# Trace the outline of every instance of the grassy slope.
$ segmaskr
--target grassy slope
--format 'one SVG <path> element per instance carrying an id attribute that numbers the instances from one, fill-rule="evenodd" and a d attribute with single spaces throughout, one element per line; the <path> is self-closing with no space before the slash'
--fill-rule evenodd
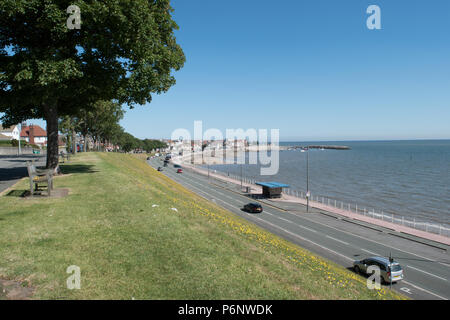
<path id="1" fill-rule="evenodd" d="M 279 238 L 195 195 L 151 168 L 143 161 L 129 155 L 88 153 L 80 155 L 62 170 L 69 174 L 56 179 L 55 188 L 70 188 L 70 195 L 62 199 L 27 199 L 11 196 L 0 197 L 0 277 L 25 281 L 36 288 L 34 298 L 101 299 L 225 299 L 355 299 L 400 298 L 389 290 L 371 291 L 366 288 L 364 279 Z M 66 268 L 71 265 L 80 266 L 82 275 L 81 290 L 66 290 Z M 27 181 L 22 181 L 15 189 L 24 191 L 27 187 Z"/>

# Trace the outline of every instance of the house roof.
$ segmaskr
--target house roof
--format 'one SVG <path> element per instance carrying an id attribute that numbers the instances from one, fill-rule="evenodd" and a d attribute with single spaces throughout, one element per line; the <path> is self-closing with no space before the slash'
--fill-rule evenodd
<path id="1" fill-rule="evenodd" d="M 0 140 L 11 140 L 11 137 L 9 136 L 4 135 L 0 133 Z"/>
<path id="2" fill-rule="evenodd" d="M 45 137 L 47 136 L 47 132 L 39 126 L 37 125 L 33 125 L 34 131 L 34 136 L 37 137 Z M 22 129 L 20 136 L 23 137 L 27 137 L 29 136 L 30 126 L 23 126 Z"/>
<path id="3" fill-rule="evenodd" d="M 3 127 L 2 123 L 1 125 L 0 123 L 0 132 L 12 132 L 16 126 L 17 125 L 15 125 L 8 127 Z"/>

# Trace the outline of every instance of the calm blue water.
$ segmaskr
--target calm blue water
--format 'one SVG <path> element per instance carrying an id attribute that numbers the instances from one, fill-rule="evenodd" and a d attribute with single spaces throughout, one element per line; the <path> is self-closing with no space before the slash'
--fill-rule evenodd
<path id="1" fill-rule="evenodd" d="M 450 224 L 450 140 L 427 140 L 425 141 L 391 141 L 347 142 L 284 142 L 279 145 L 346 145 L 353 149 L 345 151 L 335 150 L 310 150 L 309 161 L 310 191 L 313 195 L 326 197 L 368 208 L 409 217 L 426 221 Z M 259 176 L 259 165 L 243 165 L 244 175 L 260 181 L 275 181 L 288 184 L 294 189 L 301 191 L 306 191 L 306 153 L 298 151 L 280 151 L 280 171 L 274 176 Z M 240 165 L 217 165 L 210 168 L 240 175 Z"/>

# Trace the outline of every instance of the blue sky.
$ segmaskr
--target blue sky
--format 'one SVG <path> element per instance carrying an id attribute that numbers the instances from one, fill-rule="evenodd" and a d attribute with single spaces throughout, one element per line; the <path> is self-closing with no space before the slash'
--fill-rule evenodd
<path id="1" fill-rule="evenodd" d="M 175 128 L 185 128 L 192 131 L 194 120 L 202 120 L 204 129 L 249 128 L 280 129 L 281 140 L 361 140 L 450 138 L 450 0 L 388 0 L 283 0 L 277 1 L 255 0 L 173 0 L 174 17 L 181 29 L 175 34 L 187 57 L 185 67 L 175 74 L 178 83 L 165 94 L 155 96 L 152 103 L 128 111 L 121 123 L 128 132 L 140 138 L 169 138 Z M 368 30 L 366 9 L 373 3 L 381 8 L 381 30 Z"/>

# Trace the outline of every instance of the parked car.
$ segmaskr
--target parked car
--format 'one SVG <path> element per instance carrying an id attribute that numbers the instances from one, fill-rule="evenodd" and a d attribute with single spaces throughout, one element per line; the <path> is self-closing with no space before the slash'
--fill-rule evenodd
<path id="1" fill-rule="evenodd" d="M 392 281 L 393 283 L 399 281 L 403 280 L 404 277 L 403 270 L 399 263 L 393 260 L 390 262 L 389 258 L 375 256 L 377 257 L 372 257 L 362 260 L 353 262 L 354 272 L 359 273 L 368 274 L 367 269 L 371 266 L 376 266 L 380 268 L 380 274 L 382 282 L 389 283 Z"/>
<path id="2" fill-rule="evenodd" d="M 245 205 L 244 204 L 243 210 L 252 213 L 261 213 L 263 210 L 262 206 L 260 204 L 256 203 L 249 203 Z"/>
<path id="3" fill-rule="evenodd" d="M 158 167 L 157 170 L 158 171 L 163 171 L 163 168 L 162 167 Z"/>
<path id="4" fill-rule="evenodd" d="M 183 171 L 180 167 L 178 170 L 177 168 L 177 173 L 183 173 Z"/>

